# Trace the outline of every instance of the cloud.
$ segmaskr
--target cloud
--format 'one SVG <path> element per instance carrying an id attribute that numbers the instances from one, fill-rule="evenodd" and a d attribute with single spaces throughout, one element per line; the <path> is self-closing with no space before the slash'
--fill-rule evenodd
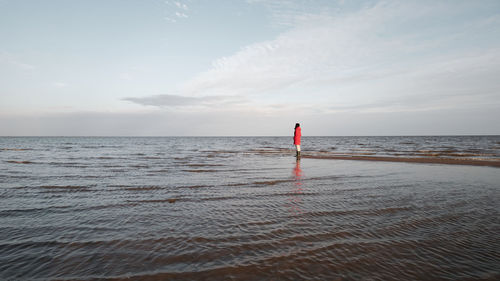
<path id="1" fill-rule="evenodd" d="M 231 104 L 238 104 L 244 102 L 243 98 L 235 96 L 213 96 L 195 97 L 191 97 L 176 95 L 172 95 L 164 94 L 162 95 L 156 95 L 145 97 L 134 97 L 124 98 L 123 100 L 132 102 L 137 104 L 149 106 L 166 107 L 174 107 L 178 108 L 183 107 L 214 107 L 226 105 Z"/>
<path id="2" fill-rule="evenodd" d="M 494 77 L 500 73 L 499 53 L 500 45 L 498 40 L 491 40 L 499 30 L 500 17 L 495 15 L 484 18 L 474 14 L 479 6 L 464 2 L 452 5 L 412 2 L 380 2 L 343 15 L 314 14 L 297 11 L 293 16 L 302 20 L 294 22 L 294 26 L 274 39 L 245 46 L 234 54 L 216 59 L 210 69 L 195 76 L 180 88 L 180 94 L 189 96 L 212 95 L 239 95 L 252 97 L 263 102 L 273 103 L 278 99 L 297 104 L 305 103 L 314 104 L 321 110 L 332 104 L 341 108 L 357 108 L 362 111 L 381 110 L 381 104 L 386 103 L 385 110 L 427 110 L 448 107 L 463 107 L 479 104 L 492 99 L 499 99 L 500 88 Z M 470 42 L 470 37 L 487 42 L 476 45 Z M 416 102 L 416 97 L 425 102 Z"/>
<path id="3" fill-rule="evenodd" d="M 53 87 L 60 88 L 64 88 L 68 86 L 68 84 L 63 82 L 56 82 L 52 83 Z"/>
<path id="4" fill-rule="evenodd" d="M 164 17 L 164 19 L 170 22 L 175 23 L 177 22 L 177 20 L 169 17 Z"/>
<path id="5" fill-rule="evenodd" d="M 188 16 L 184 13 L 179 12 L 175 12 L 175 15 L 179 18 L 187 18 Z"/>
<path id="6" fill-rule="evenodd" d="M 251 5 L 259 5 L 264 7 L 268 11 L 269 17 L 273 25 L 284 27 L 293 27 L 308 20 L 311 15 L 332 14 L 337 7 L 342 5 L 341 1 L 325 0 L 326 1 L 318 0 L 314 1 L 306 0 L 296 0 L 292 1 L 288 0 L 247 0 L 246 2 Z"/>
<path id="7" fill-rule="evenodd" d="M 16 56 L 10 53 L 2 51 L 0 51 L 0 63 L 3 62 L 18 69 L 25 70 L 32 70 L 36 69 L 36 66 L 19 60 Z"/>
<path id="8" fill-rule="evenodd" d="M 167 7 L 167 12 L 166 12 L 168 15 L 164 17 L 164 19 L 173 23 L 175 23 L 180 19 L 185 19 L 189 17 L 190 16 L 186 13 L 190 10 L 187 4 L 182 2 L 183 1 L 165 1 L 165 3 Z"/>
<path id="9" fill-rule="evenodd" d="M 260 92 L 286 88 L 292 85 L 307 82 L 313 82 L 319 79 L 350 76 L 352 72 L 362 69 L 368 71 L 379 65 L 399 47 L 395 40 L 382 40 L 373 35 L 376 28 L 367 16 L 368 10 L 353 16 L 340 19 L 318 16 L 311 16 L 309 22 L 284 33 L 273 40 L 253 44 L 245 47 L 235 54 L 215 60 L 211 69 L 200 74 L 185 85 L 184 92 L 194 94 L 207 91 L 240 92 Z"/>
<path id="10" fill-rule="evenodd" d="M 174 3 L 176 7 L 184 10 L 188 10 L 188 6 L 185 4 L 180 2 L 174 1 Z"/>

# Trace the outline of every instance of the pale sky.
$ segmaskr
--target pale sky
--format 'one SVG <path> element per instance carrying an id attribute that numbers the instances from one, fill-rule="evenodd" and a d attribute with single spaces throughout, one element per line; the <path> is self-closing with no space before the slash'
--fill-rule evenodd
<path id="1" fill-rule="evenodd" d="M 438 1 L 239 0 L 79 0 L 0 0 L 0 135 L 137 136 L 233 136 L 292 135 L 295 122 L 301 122 L 303 135 L 423 135 L 500 134 L 500 0 Z"/>

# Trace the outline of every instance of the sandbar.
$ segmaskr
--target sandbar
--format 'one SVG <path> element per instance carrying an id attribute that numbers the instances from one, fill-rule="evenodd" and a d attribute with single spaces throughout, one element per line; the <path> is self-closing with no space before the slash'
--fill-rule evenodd
<path id="1" fill-rule="evenodd" d="M 454 165 L 466 165 L 481 166 L 500 167 L 500 160 L 485 160 L 467 159 L 445 158 L 416 157 L 396 157 L 374 156 L 347 156 L 325 155 L 309 155 L 303 154 L 301 158 L 322 159 L 349 160 L 374 161 L 396 162 L 419 163 L 449 164 Z"/>

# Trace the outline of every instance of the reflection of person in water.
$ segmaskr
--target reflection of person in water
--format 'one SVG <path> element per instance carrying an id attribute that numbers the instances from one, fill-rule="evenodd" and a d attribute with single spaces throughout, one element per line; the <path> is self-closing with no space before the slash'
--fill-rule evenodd
<path id="1" fill-rule="evenodd" d="M 293 170 L 295 177 L 295 181 L 296 185 L 301 185 L 300 180 L 300 179 L 302 176 L 302 171 L 300 167 L 300 161 L 297 161 L 296 164 L 295 168 Z"/>
<path id="2" fill-rule="evenodd" d="M 301 135 L 301 128 L 299 123 L 296 123 L 294 133 L 294 144 L 296 147 L 296 155 L 297 159 L 300 159 L 300 153 Z"/>
<path id="3" fill-rule="evenodd" d="M 295 179 L 294 184 L 295 185 L 293 190 L 291 194 L 293 195 L 290 199 L 289 197 L 290 205 L 290 210 L 293 214 L 294 215 L 300 214 L 303 212 L 300 206 L 302 202 L 302 199 L 300 195 L 303 193 L 302 184 L 302 171 L 300 167 L 300 161 L 296 161 L 296 165 L 293 170 L 293 174 Z"/>

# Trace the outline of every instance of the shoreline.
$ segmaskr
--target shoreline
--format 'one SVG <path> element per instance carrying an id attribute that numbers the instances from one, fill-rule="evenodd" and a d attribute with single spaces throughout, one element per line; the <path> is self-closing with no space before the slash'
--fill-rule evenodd
<path id="1" fill-rule="evenodd" d="M 373 161 L 390 162 L 418 163 L 440 164 L 459 165 L 485 166 L 494 167 L 500 168 L 500 161 L 484 160 L 465 159 L 443 158 L 430 158 L 420 157 L 416 158 L 402 157 L 396 157 L 374 156 L 334 156 L 306 155 L 302 155 L 301 158 L 320 159 L 343 160 Z"/>

